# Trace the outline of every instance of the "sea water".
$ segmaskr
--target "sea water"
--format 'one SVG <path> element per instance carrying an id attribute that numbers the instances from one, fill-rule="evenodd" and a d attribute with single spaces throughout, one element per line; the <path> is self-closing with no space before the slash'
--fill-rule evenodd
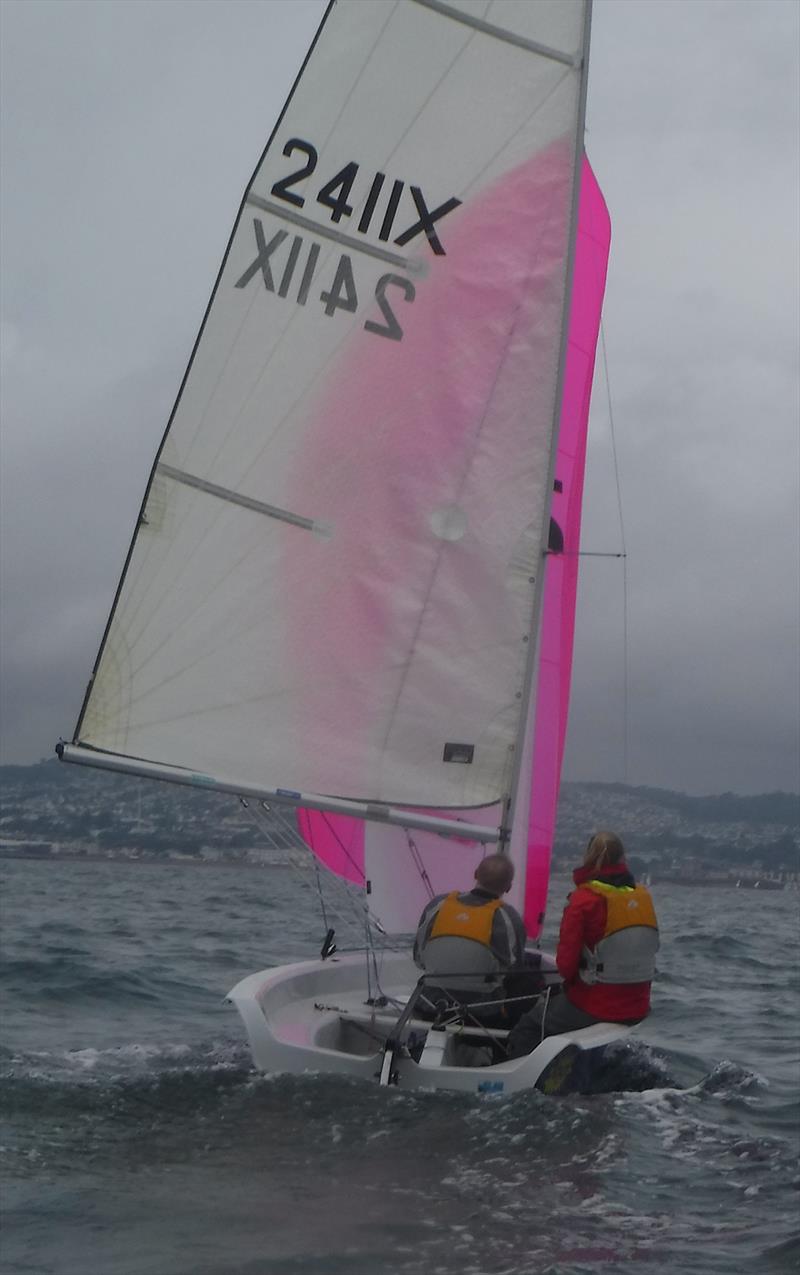
<path id="1" fill-rule="evenodd" d="M 566 1275 L 601 1271 L 698 1273 L 796 1271 L 800 1262 L 798 1143 L 798 893 L 668 885 L 655 890 L 663 937 L 652 1017 L 608 1061 L 596 1094 L 569 1097 L 420 1094 L 326 1076 L 262 1077 L 252 1071 L 242 1027 L 223 996 L 241 976 L 268 965 L 317 954 L 324 932 L 312 895 L 287 867 L 235 868 L 158 864 L 9 861 L 3 864 L 3 1269 L 6 1275 Z M 547 934 L 553 938 L 568 884 L 553 882 Z"/>

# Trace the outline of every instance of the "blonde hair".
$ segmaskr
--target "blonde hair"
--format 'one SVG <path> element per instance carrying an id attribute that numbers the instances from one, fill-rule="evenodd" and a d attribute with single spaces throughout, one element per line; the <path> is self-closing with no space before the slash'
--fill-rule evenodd
<path id="1" fill-rule="evenodd" d="M 504 854 L 495 853 L 482 858 L 475 871 L 475 879 L 479 885 L 486 890 L 499 896 L 506 893 L 510 888 L 514 877 L 514 865 L 510 858 Z"/>
<path id="2" fill-rule="evenodd" d="M 616 834 L 606 831 L 601 831 L 593 835 L 590 839 L 584 857 L 584 867 L 593 868 L 598 868 L 619 863 L 624 860 L 625 854 L 624 846 Z"/>

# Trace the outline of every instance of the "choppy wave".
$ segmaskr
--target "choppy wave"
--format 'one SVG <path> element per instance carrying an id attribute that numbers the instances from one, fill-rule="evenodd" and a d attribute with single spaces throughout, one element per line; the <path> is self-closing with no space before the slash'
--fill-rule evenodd
<path id="1" fill-rule="evenodd" d="M 247 895 L 230 872 L 184 870 L 164 895 L 165 875 L 129 872 L 123 889 L 111 868 L 77 878 L 65 864 L 51 881 L 38 869 L 15 863 L 11 872 L 17 909 L 5 927 L 6 962 L 0 975 L 5 1007 L 5 1048 L 0 1051 L 6 1227 L 4 1259 L 10 1275 L 106 1275 L 463 1275 L 576 1275 L 621 1266 L 632 1275 L 668 1268 L 691 1275 L 794 1271 L 798 1258 L 797 1050 L 791 1031 L 793 911 L 779 895 L 729 899 L 716 921 L 709 913 L 709 893 L 696 903 L 686 889 L 659 898 L 664 944 L 654 1015 L 637 1035 L 611 1048 L 589 1094 L 566 1098 L 405 1093 L 332 1076 L 264 1077 L 255 1073 L 234 1012 L 223 1004 L 224 993 L 243 974 L 287 953 L 300 956 L 318 949 L 317 921 L 301 909 L 280 874 L 247 874 Z M 785 958 L 766 980 L 776 949 Z"/>

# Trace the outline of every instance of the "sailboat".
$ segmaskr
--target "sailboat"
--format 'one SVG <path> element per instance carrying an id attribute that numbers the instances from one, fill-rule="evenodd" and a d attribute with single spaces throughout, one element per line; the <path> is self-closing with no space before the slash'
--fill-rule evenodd
<path id="1" fill-rule="evenodd" d="M 291 812 L 315 862 L 362 900 L 365 950 L 339 953 L 329 930 L 319 959 L 249 974 L 229 994 L 244 1020 L 256 1066 L 267 1071 L 333 1071 L 400 1086 L 490 1092 L 563 1088 L 576 1058 L 589 1057 L 630 1029 L 606 1023 L 544 1040 L 522 1059 L 503 1059 L 505 1032 L 476 1024 L 466 1005 L 442 1022 L 420 1013 L 425 980 L 411 959 L 409 936 L 431 896 L 467 886 L 482 855 L 500 850 L 517 864 L 512 895 L 535 945 L 544 917 L 569 693 L 588 411 L 610 236 L 607 211 L 583 150 L 591 1 L 332 0 L 245 195 L 151 477 L 73 739 L 57 747 L 62 760 L 235 794 L 255 807 Z M 545 989 L 559 981 L 554 960 L 542 955 Z"/>

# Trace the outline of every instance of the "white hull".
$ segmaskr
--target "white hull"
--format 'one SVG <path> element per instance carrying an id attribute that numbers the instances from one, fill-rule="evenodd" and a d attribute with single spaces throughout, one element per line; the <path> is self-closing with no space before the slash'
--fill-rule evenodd
<path id="1" fill-rule="evenodd" d="M 362 952 L 259 971 L 239 982 L 227 996 L 242 1015 L 256 1068 L 267 1073 L 329 1072 L 360 1077 L 371 1082 L 394 1083 L 403 1088 L 512 1093 L 536 1087 L 551 1094 L 574 1088 L 573 1068 L 610 1043 L 628 1036 L 632 1029 L 619 1024 L 600 1024 L 544 1039 L 530 1055 L 490 1065 L 487 1032 L 453 1027 L 434 1029 L 431 1024 L 412 1017 L 404 1033 L 404 1042 L 412 1045 L 415 1058 L 405 1049 L 386 1051 L 400 1012 L 391 1001 L 405 1005 L 420 975 L 409 956 L 390 952 L 379 958 L 381 991 L 391 1002 L 383 1008 L 369 1007 L 365 957 Z"/>

